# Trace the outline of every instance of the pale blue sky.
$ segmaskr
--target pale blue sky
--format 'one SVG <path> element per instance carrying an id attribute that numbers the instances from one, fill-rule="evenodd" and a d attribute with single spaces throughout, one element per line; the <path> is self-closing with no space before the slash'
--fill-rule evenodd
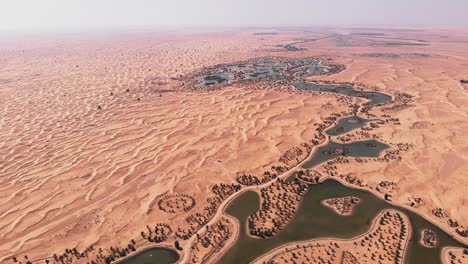
<path id="1" fill-rule="evenodd" d="M 386 25 L 423 25 L 468 26 L 468 0 L 307 0 L 173 0 L 0 0 L 0 31 L 29 31 L 77 29 L 119 28 L 136 26 L 173 27 L 191 27 L 254 26 L 301 25 Z"/>

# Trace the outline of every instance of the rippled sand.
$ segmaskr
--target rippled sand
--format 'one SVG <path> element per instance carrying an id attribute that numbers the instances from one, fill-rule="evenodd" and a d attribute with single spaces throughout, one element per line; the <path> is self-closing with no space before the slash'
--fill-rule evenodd
<path id="1" fill-rule="evenodd" d="M 286 150 L 311 138 L 314 132 L 314 123 L 333 112 L 320 107 L 330 101 L 339 109 L 333 98 L 234 88 L 202 93 L 179 91 L 182 81 L 172 79 L 204 66 L 256 55 L 244 51 L 255 48 L 256 40 L 239 42 L 240 39 L 254 39 L 253 34 L 219 35 L 215 34 L 184 37 L 176 35 L 133 35 L 85 40 L 78 39 L 41 42 L 38 47 L 15 50 L 5 49 L 0 51 L 1 67 L 0 167 L 0 260 L 11 255 L 26 254 L 35 259 L 62 252 L 67 248 L 82 248 L 95 243 L 100 247 L 124 244 L 136 237 L 146 225 L 169 220 L 175 216 L 157 210 L 157 200 L 165 194 L 174 192 L 194 194 L 199 208 L 203 208 L 209 187 L 219 182 L 233 182 L 238 171 L 252 171 L 274 164 Z M 186 217 L 180 213 L 173 222 L 181 221 Z"/>
<path id="2" fill-rule="evenodd" d="M 32 40 L 4 40 L 0 45 L 0 195 L 0 261 L 14 255 L 27 255 L 35 259 L 62 252 L 67 248 L 83 248 L 92 244 L 102 247 L 125 244 L 148 224 L 170 221 L 175 228 L 187 216 L 166 214 L 157 209 L 157 200 L 164 195 L 172 192 L 192 194 L 197 202 L 196 208 L 203 208 L 206 195 L 213 184 L 234 182 L 236 172 L 254 172 L 275 164 L 286 150 L 312 138 L 316 124 L 332 113 L 346 109 L 331 95 L 292 94 L 287 92 L 245 89 L 236 85 L 220 90 L 198 93 L 181 89 L 185 81 L 179 77 L 206 66 L 268 55 L 299 57 L 326 54 L 348 67 L 343 73 L 315 79 L 361 82 L 390 94 L 402 90 L 417 97 L 411 107 L 387 113 L 401 119 L 402 126 L 386 126 L 376 132 L 388 142 L 415 144 L 415 148 L 404 154 L 402 162 L 359 164 L 359 174 L 354 163 L 339 169 L 344 173 L 348 171 L 372 183 L 382 180 L 398 182 L 399 189 L 394 193 L 394 199 L 406 205 L 410 196 L 422 197 L 426 204 L 417 210 L 434 218 L 430 212 L 435 206 L 444 208 L 463 225 L 467 226 L 466 191 L 468 175 L 468 142 L 465 134 L 468 128 L 468 87 L 460 84 L 459 79 L 467 79 L 468 54 L 466 34 L 439 32 L 418 32 L 415 37 L 432 41 L 431 46 L 367 47 L 337 47 L 333 37 L 297 45 L 309 49 L 301 52 L 276 51 L 275 45 L 289 43 L 296 37 L 322 37 L 328 34 L 292 32 L 276 35 L 261 36 L 246 32 L 203 33 L 188 32 L 172 33 L 122 33 L 116 34 L 51 36 Z M 434 57 L 368 58 L 356 54 L 382 52 L 429 52 Z M 425 122 L 425 126 L 414 128 L 415 122 Z M 333 107 L 321 107 L 330 101 Z M 275 52 L 261 50 L 274 48 Z"/>

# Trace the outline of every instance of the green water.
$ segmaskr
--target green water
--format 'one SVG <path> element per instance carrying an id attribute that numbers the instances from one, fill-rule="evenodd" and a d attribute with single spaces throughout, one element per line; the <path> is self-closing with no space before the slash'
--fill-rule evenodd
<path id="1" fill-rule="evenodd" d="M 260 203 L 259 196 L 253 191 L 245 192 L 231 202 L 225 212 L 235 217 L 240 221 L 240 231 L 238 240 L 234 244 L 218 262 L 223 264 L 234 263 L 247 263 L 273 249 L 286 243 L 324 237 L 351 238 L 366 232 L 373 220 L 381 210 L 389 208 L 398 210 L 406 214 L 410 219 L 414 231 L 409 243 L 409 252 L 406 259 L 408 263 L 440 263 L 440 251 L 442 247 L 449 246 L 463 247 L 464 245 L 455 240 L 438 228 L 411 211 L 391 205 L 368 192 L 347 187 L 334 180 L 327 180 L 320 184 L 309 186 L 309 191 L 305 196 L 296 216 L 287 227 L 274 237 L 269 239 L 252 238 L 246 234 L 246 228 L 247 217 L 258 210 Z M 351 196 L 359 197 L 362 202 L 355 206 L 353 216 L 340 216 L 331 209 L 322 205 L 321 201 L 329 198 Z M 439 239 L 439 247 L 432 249 L 424 248 L 418 242 L 420 231 L 426 228 L 435 231 Z"/>
<path id="2" fill-rule="evenodd" d="M 347 117 L 341 118 L 335 126 L 331 128 L 326 131 L 327 134 L 332 136 L 336 136 L 348 133 L 353 130 L 356 129 L 366 126 L 369 122 L 373 121 L 377 121 L 377 119 L 367 119 L 357 116 L 349 116 Z"/>
<path id="3" fill-rule="evenodd" d="M 306 91 L 312 91 L 334 93 L 354 97 L 364 98 L 370 101 L 364 104 L 366 106 L 372 106 L 378 104 L 385 103 L 391 101 L 392 97 L 382 93 L 376 92 L 360 91 L 353 89 L 353 87 L 347 85 L 331 84 L 320 84 L 309 82 L 295 82 L 290 84 L 297 88 L 295 89 Z"/>
<path id="4" fill-rule="evenodd" d="M 309 160 L 304 163 L 303 168 L 311 168 L 321 163 L 341 156 L 350 157 L 378 157 L 382 151 L 388 148 L 389 146 L 383 143 L 373 140 L 367 140 L 363 141 L 357 141 L 349 143 L 344 144 L 331 141 L 326 145 L 319 147 L 316 152 Z M 333 153 L 332 150 L 337 149 L 345 152 L 345 156 L 341 153 Z"/>
<path id="5" fill-rule="evenodd" d="M 150 248 L 139 253 L 119 263 L 126 264 L 172 264 L 177 262 L 180 258 L 179 254 L 174 250 L 168 248 L 162 247 L 153 247 L 155 248 Z"/>

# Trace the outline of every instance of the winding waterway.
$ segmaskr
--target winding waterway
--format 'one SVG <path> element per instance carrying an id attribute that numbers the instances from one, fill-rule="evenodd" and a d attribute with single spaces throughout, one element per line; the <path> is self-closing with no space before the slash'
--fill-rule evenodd
<path id="1" fill-rule="evenodd" d="M 311 168 L 321 163 L 341 156 L 346 157 L 378 157 L 382 151 L 388 148 L 389 146 L 385 144 L 375 140 L 365 140 L 363 141 L 356 141 L 349 143 L 340 143 L 332 141 L 325 145 L 318 148 L 315 154 L 307 161 L 303 165 L 304 168 Z"/>
<path id="2" fill-rule="evenodd" d="M 329 179 L 319 184 L 309 186 L 309 191 L 304 197 L 296 216 L 284 229 L 273 238 L 265 239 L 254 238 L 247 234 L 247 217 L 259 210 L 260 200 L 258 194 L 252 191 L 245 192 L 235 199 L 226 209 L 226 213 L 235 217 L 240 222 L 240 231 L 238 239 L 235 243 L 218 262 L 223 264 L 232 263 L 248 263 L 271 250 L 286 243 L 326 237 L 345 238 L 352 238 L 365 232 L 369 229 L 372 222 L 379 212 L 385 209 L 395 209 L 404 213 L 409 217 L 413 229 L 413 233 L 409 243 L 409 248 L 406 259 L 408 263 L 440 263 L 440 256 L 441 248 L 447 246 L 463 247 L 464 245 L 458 242 L 440 229 L 412 211 L 392 205 L 366 191 L 346 187 L 337 181 Z M 321 204 L 322 200 L 336 197 L 353 196 L 360 198 L 362 202 L 355 206 L 353 216 L 340 216 L 331 209 Z M 435 231 L 439 239 L 439 245 L 435 248 L 431 249 L 423 247 L 418 242 L 421 230 L 426 228 Z"/>
<path id="3" fill-rule="evenodd" d="M 309 186 L 309 190 L 305 196 L 295 217 L 284 229 L 274 237 L 266 239 L 254 238 L 247 234 L 247 217 L 259 210 L 260 202 L 258 194 L 253 191 L 247 191 L 235 197 L 229 204 L 225 212 L 238 220 L 240 224 L 239 237 L 221 258 L 217 262 L 222 264 L 229 263 L 248 263 L 271 250 L 286 243 L 326 237 L 343 238 L 352 238 L 366 232 L 375 217 L 384 209 L 393 209 L 401 211 L 409 217 L 413 230 L 409 243 L 406 259 L 407 263 L 440 263 L 441 248 L 448 246 L 465 247 L 439 228 L 412 211 L 390 204 L 367 191 L 351 188 L 343 185 L 336 180 L 328 179 L 321 183 Z M 295 78 L 302 78 L 303 76 L 327 73 L 331 68 L 322 65 L 319 59 L 311 58 L 279 61 L 272 58 L 262 58 L 242 63 L 216 66 L 197 78 L 200 87 L 204 87 L 229 83 L 231 80 L 268 78 L 275 79 L 283 79 L 287 76 Z M 309 160 L 302 164 L 302 168 L 312 168 L 319 164 L 341 156 L 352 157 L 377 157 L 390 146 L 375 140 L 365 140 L 346 143 L 340 143 L 330 140 L 328 143 L 318 148 Z M 335 93 L 347 96 L 363 98 L 368 100 L 363 106 L 371 107 L 380 104 L 386 103 L 392 100 L 391 96 L 377 92 L 357 90 L 351 86 L 338 84 L 319 84 L 311 82 L 299 81 L 289 83 L 299 90 Z M 168 248 L 158 247 L 145 250 L 130 258 L 121 262 L 125 264 L 148 263 L 175 263 L 181 258 L 177 252 Z M 361 202 L 354 209 L 353 216 L 342 216 L 337 214 L 331 209 L 321 204 L 322 200 L 336 197 L 353 196 L 360 198 Z M 338 136 L 366 126 L 370 121 L 379 121 L 375 119 L 367 119 L 357 116 L 348 116 L 340 119 L 336 125 L 325 132 L 330 136 Z M 438 235 L 439 242 L 437 248 L 425 248 L 419 244 L 420 231 L 424 229 L 431 229 Z M 295 180 L 295 173 L 288 177 L 288 181 Z"/>
<path id="4" fill-rule="evenodd" d="M 366 119 L 359 116 L 346 116 L 348 117 L 341 118 L 334 127 L 331 128 L 326 131 L 326 134 L 333 136 L 336 136 L 345 134 L 351 132 L 352 130 L 364 127 L 370 122 L 375 121 L 380 121 L 377 119 Z"/>
<path id="5" fill-rule="evenodd" d="M 365 106 L 371 106 L 388 102 L 392 100 L 392 97 L 383 93 L 367 91 L 362 91 L 356 90 L 352 87 L 348 85 L 336 84 L 321 84 L 310 82 L 295 82 L 291 83 L 296 89 L 304 91 L 311 91 L 333 93 L 340 94 L 342 95 L 362 98 L 370 100 L 363 105 Z"/>

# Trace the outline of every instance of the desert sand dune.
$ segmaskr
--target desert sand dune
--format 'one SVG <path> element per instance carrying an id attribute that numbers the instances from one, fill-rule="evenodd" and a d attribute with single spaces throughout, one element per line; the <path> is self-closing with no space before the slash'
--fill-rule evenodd
<path id="1" fill-rule="evenodd" d="M 139 229 L 147 224 L 167 220 L 167 216 L 155 208 L 159 197 L 175 191 L 192 194 L 202 203 L 204 195 L 214 183 L 234 181 L 235 173 L 242 170 L 252 170 L 268 166 L 277 160 L 285 150 L 308 139 L 301 134 L 331 112 L 319 108 L 323 102 L 320 98 L 302 95 L 286 95 L 273 91 L 252 91 L 235 88 L 203 93 L 183 92 L 157 92 L 166 89 L 178 89 L 181 81 L 171 80 L 198 68 L 257 54 L 242 54 L 247 42 L 241 48 L 233 38 L 215 37 L 220 43 L 207 42 L 201 36 L 195 41 L 187 39 L 166 40 L 150 38 L 135 51 L 131 41 L 116 39 L 117 44 L 103 46 L 92 40 L 88 43 L 45 43 L 43 48 L 26 49 L 23 56 L 21 51 L 2 50 L 2 79 L 14 81 L 2 84 L 2 119 L 0 133 L 3 139 L 0 171 L 2 220 L 0 224 L 1 258 L 23 253 L 39 258 L 62 252 L 65 248 L 82 247 L 96 243 L 103 247 L 123 243 L 139 234 Z M 307 117 L 302 120 L 296 120 L 297 115 Z M 27 69 L 24 73 L 18 72 L 19 67 Z M 196 182 L 198 190 L 193 189 L 192 181 Z M 306 115 L 311 112 L 319 114 L 313 117 Z M 154 80 L 165 84 L 155 86 Z M 233 53 L 223 53 L 227 47 Z M 182 214 L 176 221 L 184 220 Z"/>
<path id="2" fill-rule="evenodd" d="M 0 230 L 0 262 L 16 255 L 28 255 L 33 259 L 40 259 L 76 246 L 80 251 L 92 244 L 103 248 L 125 245 L 147 225 L 159 222 L 171 223 L 173 229 L 183 225 L 186 214 L 173 215 L 157 209 L 157 201 L 166 194 L 183 193 L 192 195 L 197 202 L 194 211 L 203 208 L 214 184 L 235 182 L 236 174 L 242 172 L 260 173 L 276 163 L 285 151 L 313 138 L 317 124 L 332 114 L 349 109 L 347 104 L 337 100 L 338 96 L 328 94 L 294 93 L 277 90 L 253 89 L 264 84 L 244 86 L 240 84 L 199 92 L 187 89 L 185 76 L 205 67 L 271 55 L 266 49 L 289 44 L 296 38 L 321 38 L 331 33 L 286 32 L 278 35 L 259 36 L 247 31 L 220 33 L 148 33 L 93 36 L 71 36 L 54 40 L 39 39 L 32 48 L 25 43 L 0 42 Z M 467 79 L 468 52 L 465 35 L 455 32 L 451 38 L 438 39 L 438 32 L 422 31 L 411 38 L 431 41 L 429 46 L 374 46 L 386 40 L 360 37 L 348 47 L 337 46 L 337 37 L 332 37 L 296 44 L 305 50 L 296 52 L 278 51 L 272 55 L 287 57 L 326 55 L 348 67 L 340 73 L 310 79 L 360 83 L 394 96 L 401 91 L 415 96 L 409 107 L 371 111 L 378 116 L 388 114 L 401 120 L 401 126 L 384 126 L 372 131 L 386 142 L 414 144 L 414 148 L 404 153 L 402 161 L 360 163 L 358 172 L 354 163 L 340 165 L 339 173 L 350 173 L 366 181 L 371 187 L 383 180 L 396 182 L 399 188 L 391 194 L 400 204 L 409 204 L 408 198 L 415 196 L 424 199 L 424 205 L 415 210 L 447 226 L 447 218 L 439 219 L 431 213 L 434 208 L 441 207 L 462 226 L 467 227 L 466 193 L 468 164 L 468 147 L 466 139 L 468 107 L 467 87 L 460 84 L 459 79 Z M 425 52 L 432 57 L 370 58 L 361 55 L 374 52 L 399 53 Z M 394 38 L 404 38 L 395 32 Z"/>

